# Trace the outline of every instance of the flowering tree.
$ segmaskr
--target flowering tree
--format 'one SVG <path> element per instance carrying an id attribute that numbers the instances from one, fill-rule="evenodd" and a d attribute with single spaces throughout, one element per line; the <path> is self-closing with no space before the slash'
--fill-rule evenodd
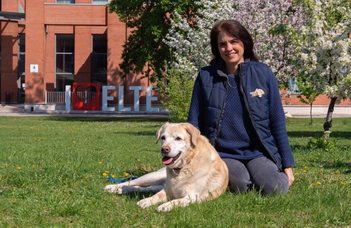
<path id="1" fill-rule="evenodd" d="M 324 122 L 325 138 L 329 135 L 331 126 L 333 112 L 335 103 L 339 100 L 351 97 L 351 41 L 350 37 L 351 27 L 351 2 L 347 0 L 306 0 L 306 9 L 309 11 L 310 17 L 309 23 L 302 27 L 300 39 L 298 43 L 299 49 L 297 62 L 300 67 L 299 77 L 305 81 L 309 81 L 315 91 L 328 95 L 331 99 L 325 123 Z"/>
<path id="2" fill-rule="evenodd" d="M 212 58 L 210 46 L 209 34 L 211 29 L 216 21 L 222 19 L 235 19 L 242 23 L 250 32 L 253 36 L 256 47 L 256 52 L 261 59 L 271 66 L 281 85 L 286 84 L 288 77 L 291 77 L 293 70 L 291 66 L 291 57 L 295 55 L 292 40 L 294 37 L 294 28 L 300 28 L 304 19 L 301 6 L 293 4 L 293 0 L 240 0 L 236 1 L 226 0 L 195 0 L 194 4 L 197 10 L 193 12 L 196 16 L 190 21 L 175 10 L 169 31 L 164 41 L 172 50 L 173 57 L 169 65 L 171 67 L 170 74 L 174 74 L 174 70 L 178 72 L 179 81 L 193 80 L 196 76 L 200 68 L 208 64 Z M 174 94 L 179 95 L 178 93 L 172 93 L 170 90 L 176 86 L 172 86 L 173 77 L 166 87 L 168 90 L 166 99 L 168 103 L 175 101 L 178 97 L 170 97 Z M 190 97 L 183 97 L 183 105 L 190 100 Z M 172 106 L 166 103 L 167 108 Z M 183 107 L 183 113 L 187 111 Z M 173 105 L 172 108 L 177 107 L 177 105 Z"/>
<path id="3" fill-rule="evenodd" d="M 296 32 L 301 28 L 305 20 L 303 6 L 292 0 L 243 0 L 236 2 L 236 9 L 234 12 L 233 17 L 241 22 L 252 34 L 256 47 L 256 52 L 259 58 L 264 62 L 270 65 L 280 84 L 286 86 L 288 79 L 295 76 L 295 69 L 292 63 L 293 57 L 296 53 L 296 48 L 293 41 L 296 36 Z"/>
<path id="4" fill-rule="evenodd" d="M 180 15 L 176 14 L 171 27 L 165 41 L 173 50 L 174 57 L 174 61 L 172 66 L 193 77 L 197 74 L 198 69 L 208 64 L 211 58 L 210 44 L 209 39 L 209 32 L 216 20 L 223 19 L 235 19 L 242 23 L 251 33 L 255 42 L 256 48 L 256 52 L 262 60 L 271 66 L 280 83 L 286 83 L 288 78 L 293 72 L 291 61 L 296 49 L 293 45 L 294 31 L 301 27 L 304 20 L 303 11 L 301 6 L 297 5 L 291 0 L 249 0 L 231 1 L 227 0 L 221 1 L 198 0 L 193 3 L 199 5 L 196 20 L 190 22 L 182 18 Z"/>
<path id="5" fill-rule="evenodd" d="M 174 12 L 172 23 L 164 42 L 173 49 L 173 53 L 174 57 L 170 63 L 171 67 L 176 69 L 180 72 L 193 78 L 195 77 L 199 69 L 209 63 L 211 59 L 211 51 L 209 39 L 209 33 L 213 25 L 216 20 L 232 18 L 234 10 L 233 6 L 233 1 L 229 0 L 215 0 L 211 1 L 203 0 L 195 0 L 194 5 L 198 7 L 194 18 L 190 21 L 177 12 Z"/>
<path id="6" fill-rule="evenodd" d="M 192 3 L 199 9 L 193 11 L 195 16 L 190 20 L 177 12 L 173 13 L 173 18 L 169 32 L 164 40 L 167 45 L 173 49 L 173 59 L 169 63 L 170 69 L 167 70 L 167 77 L 168 81 L 160 87 L 162 99 L 162 103 L 167 107 L 171 114 L 170 116 L 172 120 L 181 121 L 185 121 L 187 117 L 194 80 L 200 68 L 208 64 L 211 59 L 211 51 L 209 43 L 209 32 L 216 20 L 231 18 L 233 11 L 233 2 L 230 0 L 219 0 L 209 1 L 197 0 Z"/>

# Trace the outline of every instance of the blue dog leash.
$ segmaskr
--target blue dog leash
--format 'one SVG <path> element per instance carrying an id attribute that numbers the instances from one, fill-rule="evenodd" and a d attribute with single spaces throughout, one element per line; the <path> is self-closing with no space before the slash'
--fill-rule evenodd
<path id="1" fill-rule="evenodd" d="M 134 176 L 127 177 L 129 178 L 121 179 L 113 178 L 112 176 L 108 176 L 107 179 L 109 182 L 119 184 L 117 183 L 121 183 L 132 180 L 138 178 Z"/>

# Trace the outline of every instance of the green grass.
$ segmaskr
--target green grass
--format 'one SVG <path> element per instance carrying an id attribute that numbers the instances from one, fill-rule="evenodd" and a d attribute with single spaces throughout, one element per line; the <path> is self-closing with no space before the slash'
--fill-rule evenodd
<path id="1" fill-rule="evenodd" d="M 315 119 L 312 127 L 307 119 L 288 119 L 287 125 L 291 144 L 296 158 L 295 183 L 287 195 L 268 197 L 261 196 L 253 192 L 238 195 L 227 193 L 217 200 L 191 205 L 186 208 L 178 208 L 169 213 L 157 213 L 154 207 L 143 210 L 136 206 L 136 202 L 144 196 L 140 195 L 119 196 L 106 193 L 102 190 L 107 181 L 102 175 L 106 170 L 120 178 L 125 171 L 137 175 L 160 168 L 161 164 L 158 151 L 158 146 L 155 142 L 155 133 L 162 121 L 137 120 L 112 118 L 96 119 L 78 118 L 38 117 L 0 117 L 0 227 L 45 227 L 49 226 L 70 227 L 84 226 L 93 227 L 345 227 L 351 225 L 351 119 L 333 119 L 332 138 L 335 145 L 326 151 L 308 148 L 309 139 L 321 136 L 323 119 Z"/>

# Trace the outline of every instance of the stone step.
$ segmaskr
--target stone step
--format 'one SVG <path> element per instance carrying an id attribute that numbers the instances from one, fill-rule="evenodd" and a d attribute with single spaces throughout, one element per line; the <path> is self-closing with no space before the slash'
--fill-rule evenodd
<path id="1" fill-rule="evenodd" d="M 17 104 L 15 105 L 0 105 L 0 112 L 3 113 L 21 113 L 25 112 L 24 107 L 24 105 L 22 104 Z"/>

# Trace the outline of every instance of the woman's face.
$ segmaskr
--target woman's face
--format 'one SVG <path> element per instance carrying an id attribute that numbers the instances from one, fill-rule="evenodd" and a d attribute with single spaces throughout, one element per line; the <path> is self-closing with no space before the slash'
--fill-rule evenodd
<path id="1" fill-rule="evenodd" d="M 220 32 L 218 36 L 218 47 L 221 58 L 226 62 L 227 68 L 233 68 L 234 66 L 235 70 L 239 64 L 243 62 L 244 62 L 244 46 L 243 42 L 225 32 Z"/>

